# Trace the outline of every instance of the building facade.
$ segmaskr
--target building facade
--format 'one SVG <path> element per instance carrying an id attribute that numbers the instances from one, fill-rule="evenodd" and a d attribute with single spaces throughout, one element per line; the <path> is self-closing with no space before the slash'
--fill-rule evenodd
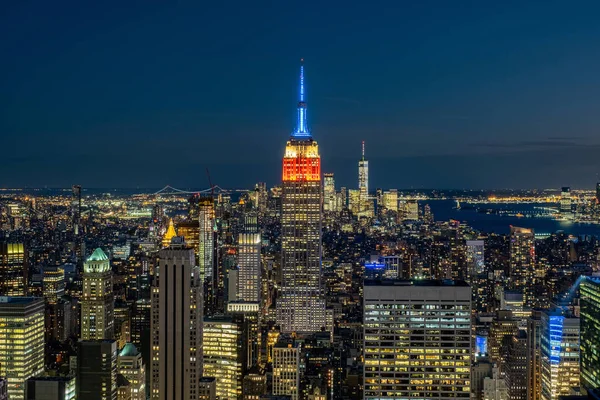
<path id="1" fill-rule="evenodd" d="M 182 238 L 175 237 L 169 247 L 160 251 L 152 289 L 151 330 L 152 335 L 151 352 L 151 399 L 162 400 L 188 400 L 197 399 L 199 395 L 199 380 L 202 375 L 202 327 L 203 305 L 201 274 L 195 263 L 194 251 L 184 243 Z"/>
<path id="2" fill-rule="evenodd" d="M 83 295 L 81 303 L 81 340 L 95 340 L 112 339 L 114 332 L 114 308 L 113 285 L 113 276 L 109 260 L 106 254 L 98 247 L 84 264 L 83 277 Z"/>
<path id="3" fill-rule="evenodd" d="M 587 390 L 595 389 L 600 387 L 600 354 L 598 349 L 600 342 L 600 279 L 587 277 L 583 279 L 580 285 L 581 302 L 580 303 L 581 341 L 580 355 L 581 359 L 581 385 Z"/>
<path id="4" fill-rule="evenodd" d="M 79 341 L 77 345 L 76 389 L 77 395 L 77 399 L 96 400 L 117 400 L 117 345 L 115 340 L 91 340 L 89 341 Z"/>
<path id="5" fill-rule="evenodd" d="M 7 377 L 8 395 L 11 400 L 25 400 L 25 384 L 28 379 L 39 374 L 44 371 L 44 302 L 43 298 L 24 297 L 0 297 L 0 377 Z"/>
<path id="6" fill-rule="evenodd" d="M 391 280 L 387 281 L 364 281 L 364 399 L 394 398 L 398 399 L 421 398 L 470 398 L 471 355 L 471 288 L 463 281 L 438 281 L 426 280 L 410 281 Z"/>
<path id="7" fill-rule="evenodd" d="M 321 248 L 322 198 L 320 158 L 318 144 L 313 138 L 307 126 L 306 107 L 304 100 L 304 88 L 303 67 L 301 67 L 300 82 L 300 101 L 298 105 L 298 126 L 287 142 L 283 162 L 282 205 L 281 215 L 282 227 L 281 239 L 282 253 L 282 271 L 281 292 L 277 302 L 277 321 L 283 332 L 317 332 L 326 325 L 325 318 L 325 303 L 321 285 Z"/>

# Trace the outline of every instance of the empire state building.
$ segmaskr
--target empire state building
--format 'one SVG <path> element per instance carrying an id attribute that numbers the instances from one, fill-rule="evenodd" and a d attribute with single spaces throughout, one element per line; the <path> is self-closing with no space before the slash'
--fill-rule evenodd
<path id="1" fill-rule="evenodd" d="M 277 302 L 277 321 L 282 332 L 312 333 L 320 331 L 326 324 L 325 302 L 321 286 L 321 253 L 322 239 L 321 235 L 322 201 L 320 157 L 317 143 L 312 137 L 307 125 L 307 109 L 304 97 L 304 69 L 303 64 L 300 69 L 300 98 L 298 104 L 298 119 L 296 128 L 287 142 L 283 160 L 282 191 L 282 286 Z"/>

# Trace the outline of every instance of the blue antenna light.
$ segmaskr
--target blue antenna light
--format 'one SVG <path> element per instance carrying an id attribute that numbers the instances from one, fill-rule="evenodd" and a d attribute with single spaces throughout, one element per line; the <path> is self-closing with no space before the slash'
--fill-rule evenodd
<path id="1" fill-rule="evenodd" d="M 305 101 L 304 96 L 304 69 L 303 64 L 304 60 L 301 58 L 300 77 L 300 98 L 298 104 L 298 119 L 295 131 L 292 134 L 293 137 L 310 137 L 311 135 L 308 129 L 307 122 L 307 110 Z"/>

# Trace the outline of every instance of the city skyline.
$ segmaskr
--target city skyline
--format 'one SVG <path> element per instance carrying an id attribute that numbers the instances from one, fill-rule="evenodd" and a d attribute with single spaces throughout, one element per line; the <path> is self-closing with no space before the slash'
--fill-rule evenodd
<path id="1" fill-rule="evenodd" d="M 312 128 L 321 140 L 324 172 L 335 172 L 339 185 L 348 186 L 356 180 L 354 168 L 359 143 L 364 139 L 369 147 L 372 187 L 427 188 L 514 188 L 571 186 L 592 187 L 600 170 L 595 158 L 597 122 L 594 113 L 599 59 L 592 49 L 600 32 L 593 19 L 595 4 L 587 13 L 551 2 L 541 9 L 530 4 L 452 6 L 433 1 L 434 7 L 393 2 L 386 13 L 360 9 L 354 2 L 343 8 L 321 4 L 319 16 L 307 6 L 297 10 L 289 5 L 277 5 L 263 15 L 247 5 L 238 4 L 240 15 L 231 15 L 219 6 L 177 8 L 164 5 L 147 6 L 143 11 L 129 6 L 116 12 L 109 7 L 96 9 L 73 3 L 68 15 L 41 3 L 35 10 L 23 4 L 6 7 L 1 30 L 8 39 L 3 48 L 10 61 L 0 69 L 8 77 L 1 105 L 0 131 L 17 150 L 6 155 L 0 169 L 0 187 L 67 187 L 78 181 L 85 187 L 207 186 L 203 171 L 209 167 L 214 181 L 228 187 L 246 187 L 261 179 L 272 185 L 278 181 L 276 154 L 282 151 L 280 138 L 291 130 L 294 119 L 290 111 L 294 90 L 292 79 L 297 60 L 304 56 L 309 67 Z M 305 21 L 301 34 L 281 22 L 292 18 Z M 258 138 L 261 142 L 261 157 L 248 150 Z M 177 154 L 178 167 L 162 165 Z M 19 148 L 25 138 L 28 151 Z"/>

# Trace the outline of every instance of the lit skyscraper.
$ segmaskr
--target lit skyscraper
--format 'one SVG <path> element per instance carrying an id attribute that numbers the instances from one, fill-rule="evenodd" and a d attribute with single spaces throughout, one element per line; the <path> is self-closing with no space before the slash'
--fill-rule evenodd
<path id="1" fill-rule="evenodd" d="M 468 275 L 472 276 L 483 273 L 485 270 L 484 245 L 484 240 L 466 240 L 466 257 L 468 269 Z"/>
<path id="2" fill-rule="evenodd" d="M 324 211 L 337 211 L 336 197 L 335 186 L 334 173 L 324 173 L 324 201 L 323 199 L 324 207 Z"/>
<path id="3" fill-rule="evenodd" d="M 580 319 L 570 316 L 566 316 L 560 311 L 547 311 L 542 313 L 541 320 L 541 400 L 557 400 L 561 396 L 568 395 L 573 387 L 578 387 L 580 383 L 579 351 L 580 347 Z"/>
<path id="4" fill-rule="evenodd" d="M 238 237 L 238 265 L 239 269 L 238 282 L 238 290 L 237 295 L 238 299 L 247 302 L 260 302 L 261 284 L 261 233 L 240 233 Z"/>
<path id="5" fill-rule="evenodd" d="M 151 400 L 196 400 L 199 395 L 199 384 L 202 371 L 202 324 L 203 306 L 202 287 L 199 270 L 195 265 L 194 251 L 184 243 L 182 238 L 176 236 L 168 248 L 162 249 L 159 253 L 159 260 L 152 289 L 151 329 L 152 333 L 151 356 Z"/>
<path id="6" fill-rule="evenodd" d="M 96 400 L 117 400 L 117 345 L 115 340 L 82 340 L 77 343 L 76 387 L 77 399 Z"/>
<path id="7" fill-rule="evenodd" d="M 201 282 L 206 285 L 206 302 L 205 307 L 210 314 L 215 306 L 215 297 L 217 288 L 216 253 L 215 213 L 214 202 L 212 196 L 203 196 L 198 199 L 199 235 L 198 256 L 201 278 Z"/>
<path id="8" fill-rule="evenodd" d="M 26 258 L 23 243 L 12 243 L 0 242 L 0 296 L 25 296 L 27 283 L 27 269 L 25 261 Z"/>
<path id="9" fill-rule="evenodd" d="M 580 285 L 581 301 L 581 307 L 580 311 L 581 325 L 581 383 L 584 388 L 588 390 L 600 387 L 600 355 L 598 351 L 598 346 L 600 342 L 600 278 L 583 278 L 583 280 Z"/>
<path id="10" fill-rule="evenodd" d="M 464 281 L 445 281 L 423 280 L 408 281 L 390 280 L 386 281 L 364 281 L 364 399 L 401 399 L 418 398 L 423 399 L 470 398 L 471 354 L 471 289 Z"/>
<path id="11" fill-rule="evenodd" d="M 142 359 L 142 356 L 133 343 L 127 343 L 120 352 L 117 359 L 117 363 L 118 373 L 122 374 L 130 383 L 129 392 L 131 396 L 131 400 L 146 400 L 146 383 L 145 366 Z"/>
<path id="12" fill-rule="evenodd" d="M 561 191 L 560 208 L 561 213 L 567 216 L 569 216 L 572 212 L 572 206 L 571 191 L 570 187 L 562 187 Z"/>
<path id="13" fill-rule="evenodd" d="M 527 288 L 532 284 L 535 270 L 535 242 L 534 233 L 532 229 L 523 228 L 511 226 L 509 253 L 510 257 L 509 273 L 510 279 L 510 287 L 515 290 L 523 291 L 527 303 L 530 296 L 527 295 Z"/>
<path id="14" fill-rule="evenodd" d="M 301 347 L 287 338 L 283 338 L 280 342 L 276 343 L 272 350 L 273 352 L 273 394 L 280 396 L 290 396 L 291 400 L 298 400 L 300 391 L 301 357 Z"/>
<path id="15" fill-rule="evenodd" d="M 282 204 L 282 285 L 280 295 L 277 301 L 277 320 L 283 332 L 316 332 L 325 326 L 325 303 L 321 287 L 321 197 L 322 193 L 321 182 L 320 157 L 317 143 L 313 139 L 307 126 L 306 111 L 306 104 L 304 100 L 304 81 L 303 66 L 301 66 L 300 79 L 300 100 L 298 104 L 298 122 L 295 130 L 287 142 L 283 163 Z"/>
<path id="16" fill-rule="evenodd" d="M 44 302 L 43 298 L 23 297 L 0 297 L 0 377 L 7 377 L 9 400 L 25 400 L 25 383 L 28 378 L 38 375 L 44 371 Z"/>
<path id="17" fill-rule="evenodd" d="M 362 156 L 358 163 L 358 189 L 363 193 L 368 195 L 369 192 L 368 187 L 368 162 L 365 158 L 365 143 L 366 142 L 362 141 Z"/>
<path id="18" fill-rule="evenodd" d="M 97 248 L 84 264 L 83 279 L 83 297 L 81 303 L 81 340 L 100 340 L 113 338 L 114 324 L 114 317 L 113 278 L 109 259 L 102 249 Z"/>

